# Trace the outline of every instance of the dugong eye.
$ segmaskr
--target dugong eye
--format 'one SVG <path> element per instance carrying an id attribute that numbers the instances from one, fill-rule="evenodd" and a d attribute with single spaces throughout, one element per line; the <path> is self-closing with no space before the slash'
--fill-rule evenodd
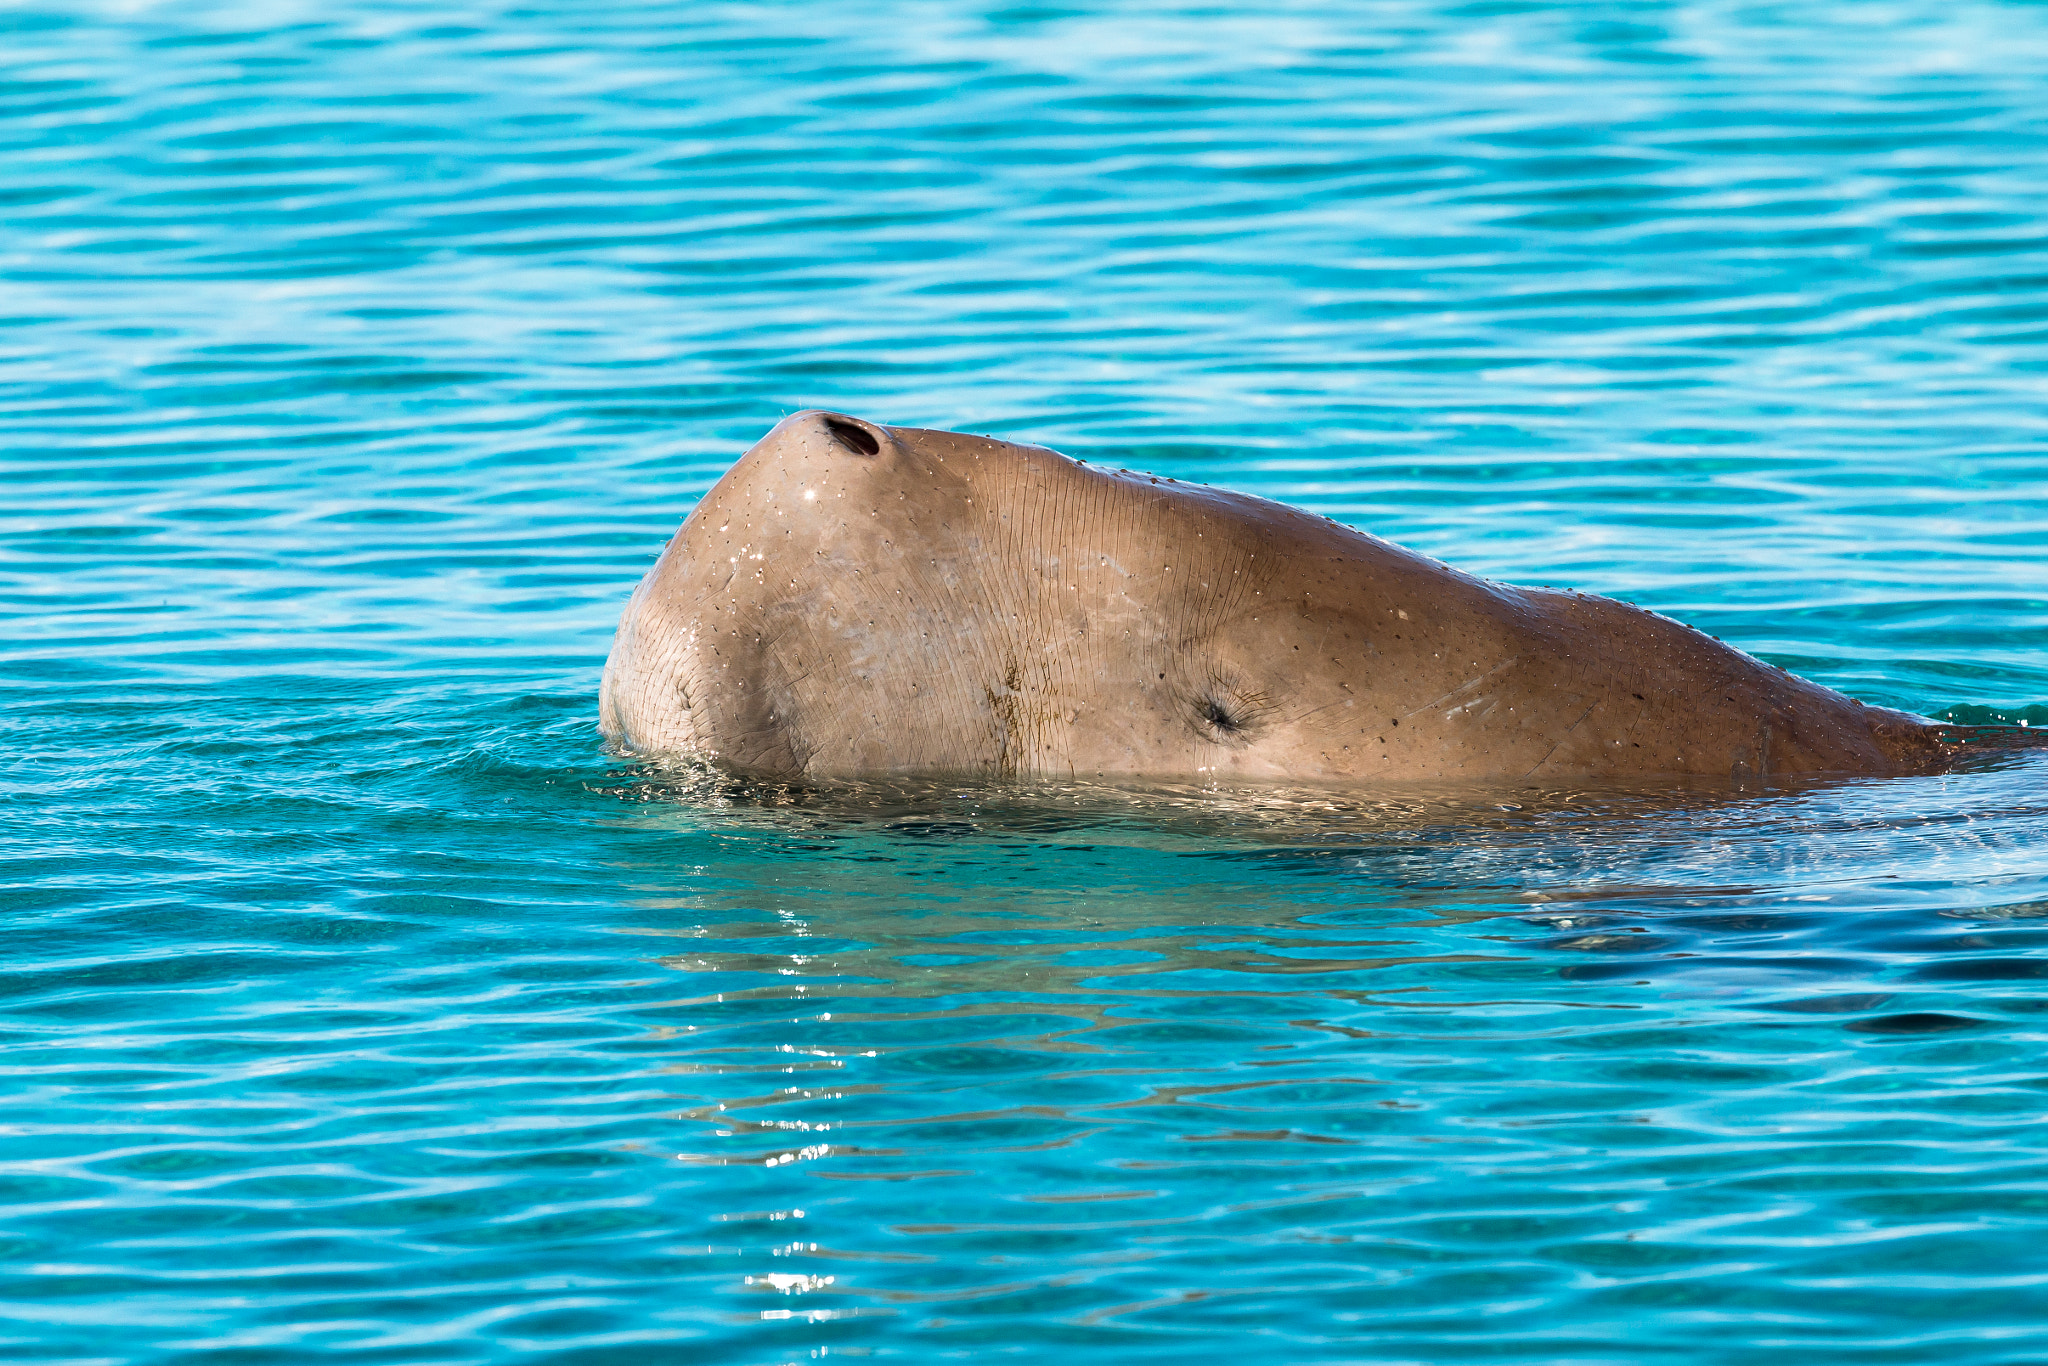
<path id="1" fill-rule="evenodd" d="M 1240 745 L 1249 744 L 1257 738 L 1273 706 L 1265 694 L 1213 680 L 1211 685 L 1198 691 L 1192 698 L 1192 726 L 1201 737 L 1213 743 Z"/>

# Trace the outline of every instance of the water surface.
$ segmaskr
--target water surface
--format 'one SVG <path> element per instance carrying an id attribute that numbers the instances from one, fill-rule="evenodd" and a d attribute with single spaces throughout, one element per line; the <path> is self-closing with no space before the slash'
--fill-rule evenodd
<path id="1" fill-rule="evenodd" d="M 801 406 L 994 434 L 1294 501 L 1489 575 L 1626 596 L 1871 702 L 1961 718 L 2048 720 L 2048 14 L 2024 4 L 1579 3 L 439 6 L 15 5 L 0 15 L 0 766 L 0 1032 L 0 1357 L 28 1362 L 558 1362 L 1071 1359 L 2020 1362 L 2048 1357 L 2047 764 L 2023 755 L 1941 778 L 1746 791 L 1403 791 L 751 786 L 613 761 L 594 736 L 596 679 L 623 597 L 699 494 L 768 425 Z"/>

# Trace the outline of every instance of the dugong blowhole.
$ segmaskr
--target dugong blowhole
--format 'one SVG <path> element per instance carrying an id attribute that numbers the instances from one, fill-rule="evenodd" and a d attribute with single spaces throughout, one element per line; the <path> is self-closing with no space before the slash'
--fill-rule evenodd
<path id="1" fill-rule="evenodd" d="M 739 772 L 787 778 L 889 775 L 1511 782 L 1669 776 L 1748 781 L 1789 774 L 1895 774 L 1940 771 L 1953 751 L 1926 720 L 1853 701 L 1661 616 L 1608 598 L 1491 583 L 1350 527 L 1262 498 L 1083 464 L 1046 448 L 945 431 L 890 427 L 815 409 L 786 418 L 734 463 L 686 519 L 626 604 L 601 684 L 601 730 L 622 749 L 646 756 L 697 755 Z"/>

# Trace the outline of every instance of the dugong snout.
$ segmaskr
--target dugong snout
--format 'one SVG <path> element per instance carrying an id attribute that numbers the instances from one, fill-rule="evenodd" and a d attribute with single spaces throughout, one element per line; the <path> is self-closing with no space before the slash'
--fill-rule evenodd
<path id="1" fill-rule="evenodd" d="M 626 605 L 600 687 L 600 729 L 628 749 L 650 752 L 710 752 L 742 766 L 782 770 L 801 765 L 800 710 L 785 681 L 809 671 L 790 654 L 789 637 L 821 603 L 817 586 L 835 578 L 872 579 L 874 559 L 902 538 L 877 534 L 892 462 L 906 453 L 892 430 L 844 413 L 807 409 L 783 419 L 739 459 L 684 522 Z"/>

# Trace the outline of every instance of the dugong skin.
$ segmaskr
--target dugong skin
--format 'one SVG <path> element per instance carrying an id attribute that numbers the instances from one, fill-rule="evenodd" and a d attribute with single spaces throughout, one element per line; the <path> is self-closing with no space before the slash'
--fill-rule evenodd
<path id="1" fill-rule="evenodd" d="M 601 730 L 629 753 L 702 756 L 739 772 L 790 778 L 900 774 L 1514 783 L 1665 776 L 1754 782 L 1776 774 L 1916 774 L 1947 768 L 1950 750 L 1922 718 L 1861 704 L 1656 614 L 1606 598 L 1492 583 L 1322 517 L 1256 497 L 1082 464 L 1047 449 L 945 431 L 891 428 L 816 409 L 786 418 L 734 464 L 688 517 L 626 605 L 601 685 Z"/>

